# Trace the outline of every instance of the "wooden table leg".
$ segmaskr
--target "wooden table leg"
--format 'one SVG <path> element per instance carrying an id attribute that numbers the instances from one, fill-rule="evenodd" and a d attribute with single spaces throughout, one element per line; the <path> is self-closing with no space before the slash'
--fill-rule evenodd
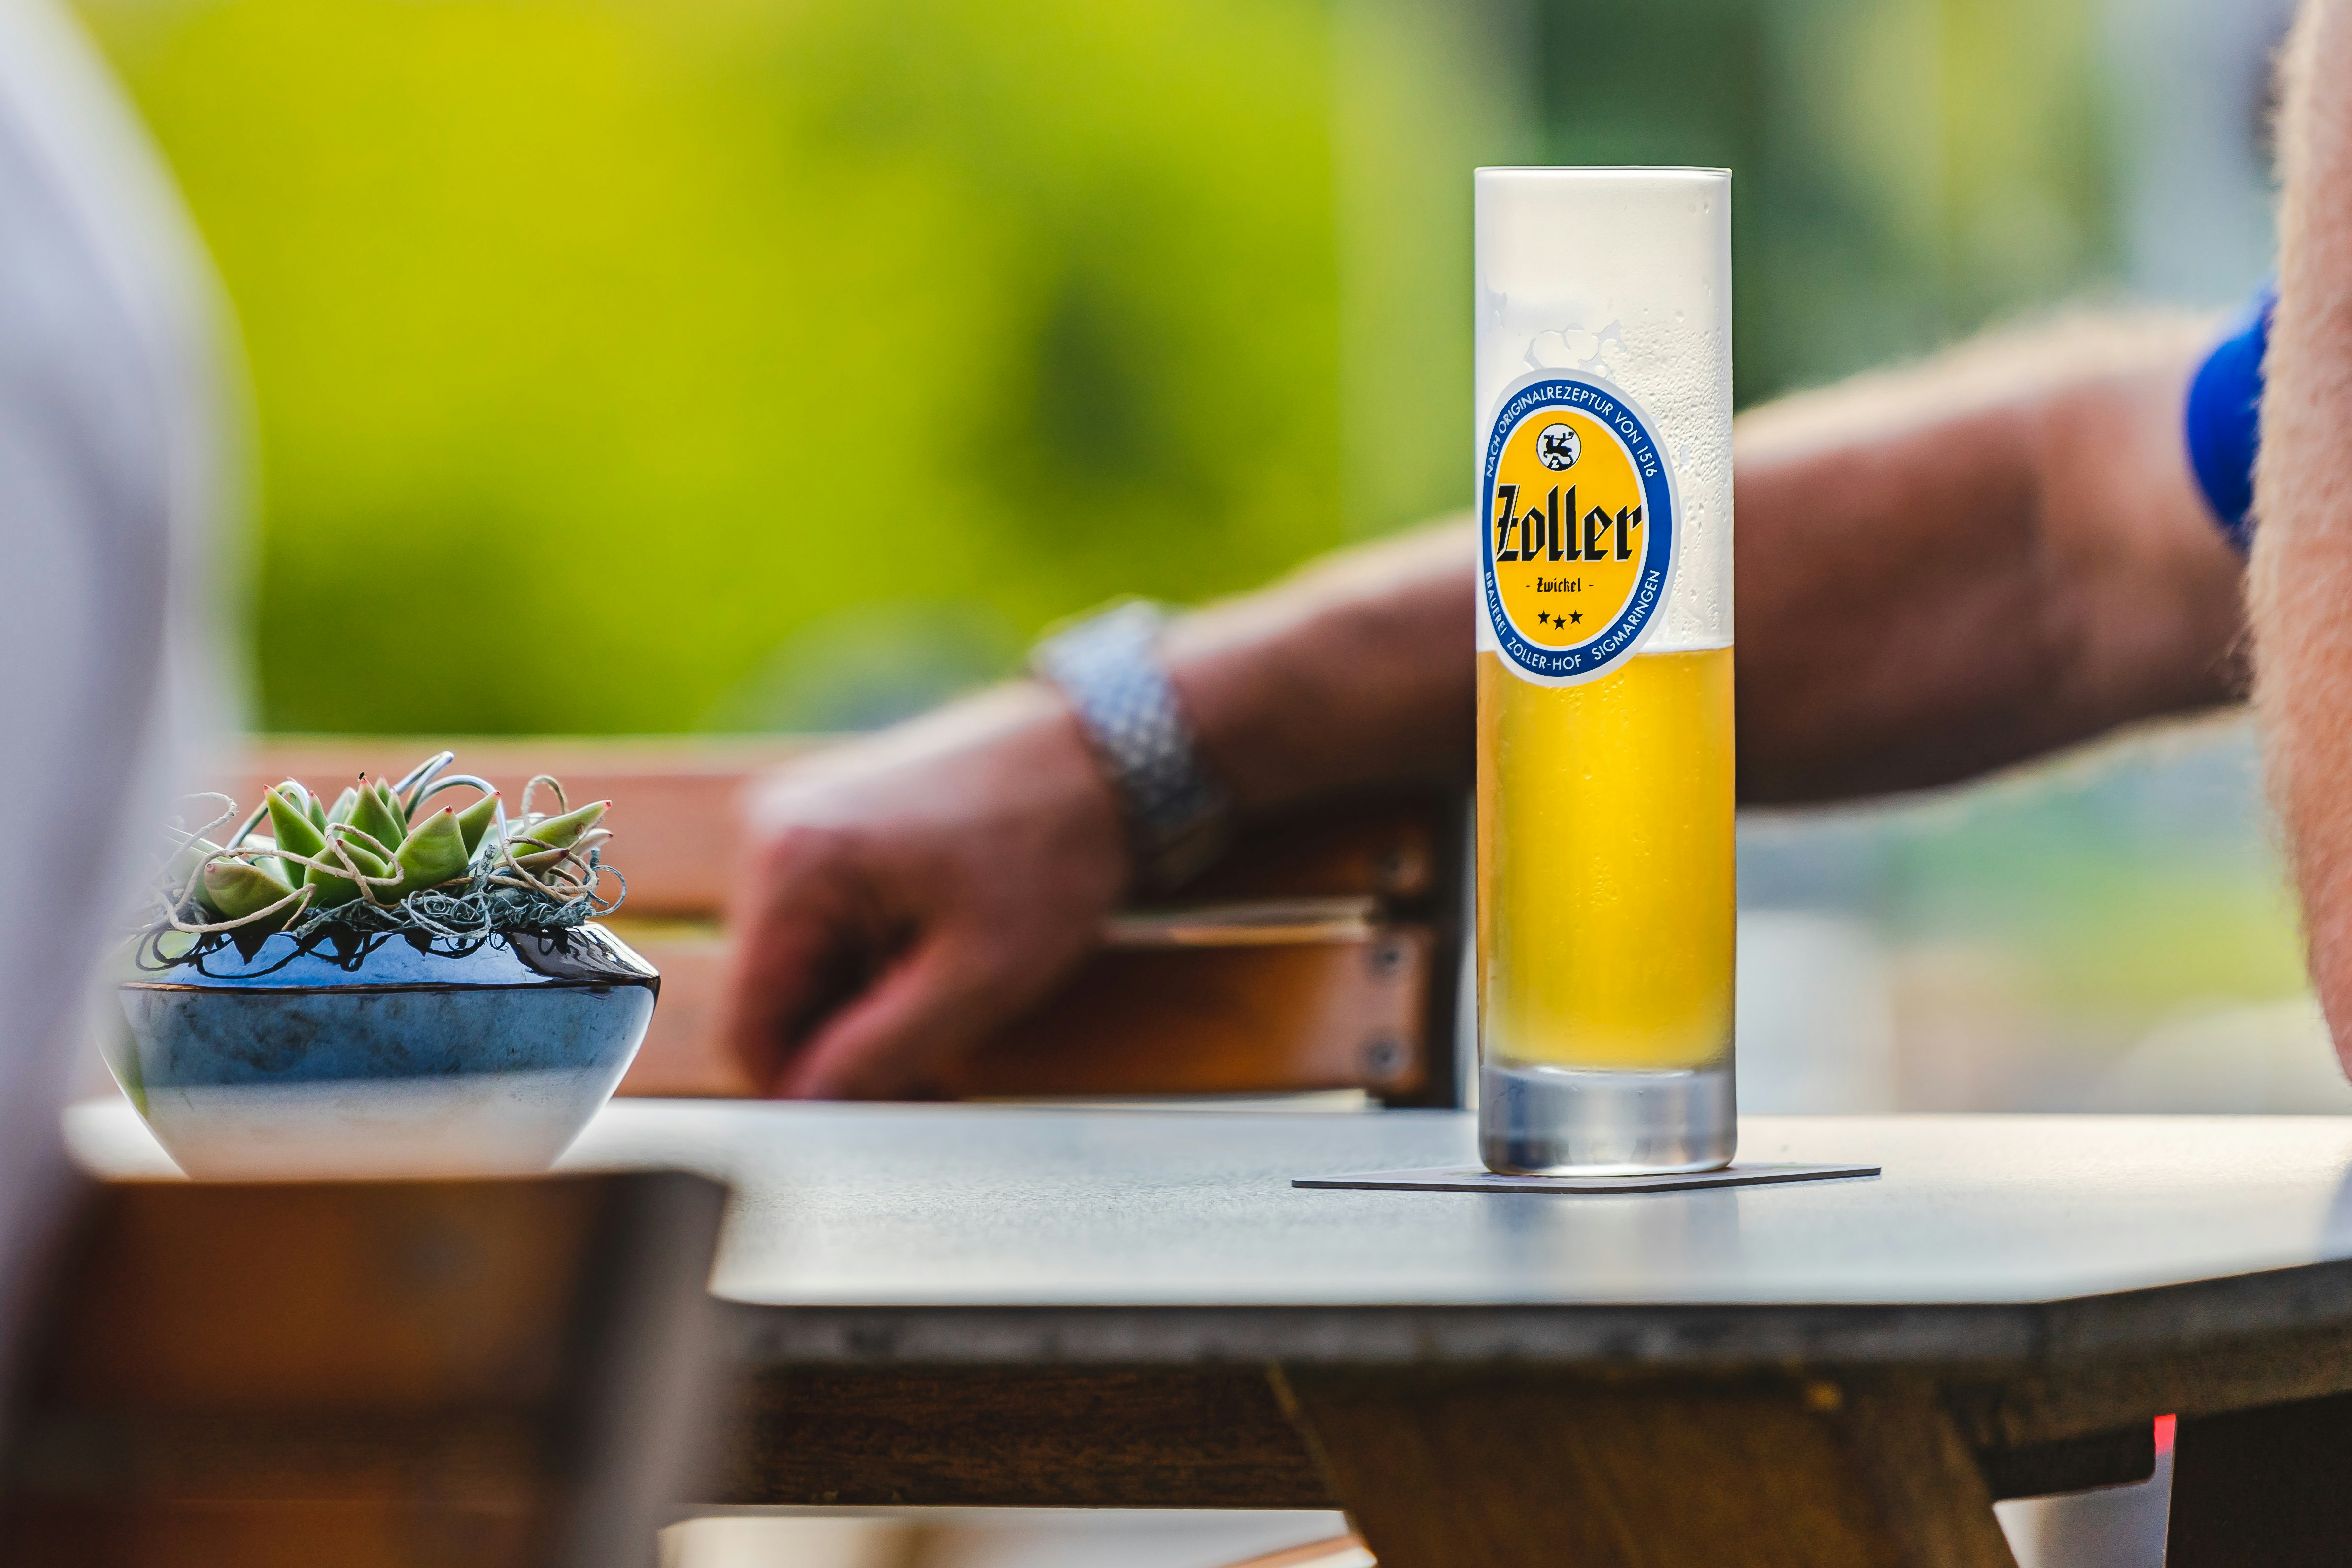
<path id="1" fill-rule="evenodd" d="M 2179 1420 L 2175 1441 L 2166 1568 L 2336 1568 L 2352 1560 L 2352 1394 Z"/>
<path id="2" fill-rule="evenodd" d="M 2015 1568 L 1980 1473 L 1941 1404 L 1927 1386 L 1843 1386 L 1825 1381 L 1771 1383 L 1573 1382 L 1531 1374 L 1441 1379 L 1420 1374 L 1292 1367 L 1276 1370 L 1277 1389 L 1382 1568 Z"/>

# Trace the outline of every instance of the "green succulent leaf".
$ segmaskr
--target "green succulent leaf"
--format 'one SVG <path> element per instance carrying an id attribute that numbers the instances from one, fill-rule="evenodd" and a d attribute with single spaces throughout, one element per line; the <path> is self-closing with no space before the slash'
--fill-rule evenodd
<path id="1" fill-rule="evenodd" d="M 349 877 L 329 872 L 313 872 L 307 884 L 314 889 L 313 905 L 321 908 L 335 908 L 362 898 L 362 885 Z M 344 832 L 334 835 L 356 868 L 365 876 L 381 878 L 390 875 L 391 866 L 362 845 L 352 841 Z M 322 851 L 319 858 L 331 863 L 337 863 L 337 855 Z"/>
<path id="2" fill-rule="evenodd" d="M 170 887 L 178 889 L 186 885 L 206 856 L 217 851 L 222 847 L 208 839 L 197 837 L 176 852 L 167 868 L 165 874 Z M 196 904 L 207 914 L 217 916 L 222 912 L 198 878 L 193 889 Z"/>
<path id="3" fill-rule="evenodd" d="M 393 895 L 394 899 L 465 876 L 467 868 L 468 854 L 456 812 L 445 806 L 427 816 L 401 845 L 394 859 L 404 878 Z"/>
<path id="4" fill-rule="evenodd" d="M 248 851 L 259 852 L 252 863 L 289 884 L 289 888 L 299 885 L 299 868 L 291 868 L 277 856 L 278 845 L 274 838 L 256 835 L 246 837 L 242 847 Z"/>
<path id="5" fill-rule="evenodd" d="M 317 858 L 325 847 L 324 833 L 281 785 L 269 791 L 267 799 L 273 833 L 278 846 L 290 854 Z M 308 868 L 286 862 L 282 867 L 289 885 L 299 887 L 307 880 Z"/>
<path id="6" fill-rule="evenodd" d="M 466 850 L 469 858 L 477 849 L 496 818 L 499 797 L 494 791 L 457 813 L 457 822 L 462 834 Z"/>
<path id="7" fill-rule="evenodd" d="M 346 786 L 326 815 L 326 826 L 350 823 L 360 798 L 360 792 L 353 787 Z"/>
<path id="8" fill-rule="evenodd" d="M 283 879 L 261 865 L 234 860 L 216 860 L 205 868 L 202 878 L 205 892 L 225 917 L 234 920 L 249 916 L 291 896 L 295 890 Z M 282 924 L 289 911 L 282 911 L 274 923 Z"/>
<path id="9" fill-rule="evenodd" d="M 349 820 L 352 826 L 391 850 L 395 849 L 406 835 L 405 825 L 387 788 L 379 782 L 364 786 Z"/>
<path id="10" fill-rule="evenodd" d="M 607 800 L 594 802 L 525 828 L 509 828 L 509 837 L 517 863 L 528 869 L 540 869 L 555 863 L 587 831 L 596 826 L 611 802 Z"/>

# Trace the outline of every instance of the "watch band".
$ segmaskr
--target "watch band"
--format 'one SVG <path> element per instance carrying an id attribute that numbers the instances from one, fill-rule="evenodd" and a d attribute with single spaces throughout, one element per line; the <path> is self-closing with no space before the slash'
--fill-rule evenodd
<path id="1" fill-rule="evenodd" d="M 1204 766 L 1177 693 L 1157 652 L 1165 616 L 1157 606 L 1138 599 L 1116 603 L 1045 637 L 1032 652 L 1032 671 L 1063 693 L 1121 801 L 1139 876 L 1148 886 L 1171 887 L 1208 863 L 1223 847 L 1230 823 L 1231 797 Z"/>

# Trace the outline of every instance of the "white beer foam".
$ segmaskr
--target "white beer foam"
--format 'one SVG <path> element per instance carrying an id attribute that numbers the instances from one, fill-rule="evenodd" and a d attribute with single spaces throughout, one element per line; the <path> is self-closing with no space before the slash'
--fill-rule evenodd
<path id="1" fill-rule="evenodd" d="M 1509 384 L 1535 370 L 1586 374 L 1622 388 L 1646 416 L 1675 474 L 1681 531 L 1675 573 L 1659 624 L 1641 647 L 1643 653 L 1721 648 L 1733 643 L 1729 171 L 1651 168 L 1592 169 L 1486 168 L 1475 172 L 1476 316 L 1474 473 L 1482 463 L 1489 426 Z M 1482 606 L 1478 625 L 1480 647 L 1494 647 Z"/>

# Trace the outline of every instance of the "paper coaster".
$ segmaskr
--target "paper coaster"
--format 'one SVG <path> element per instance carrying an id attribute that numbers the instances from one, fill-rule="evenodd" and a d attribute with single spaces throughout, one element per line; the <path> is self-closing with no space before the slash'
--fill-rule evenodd
<path id="1" fill-rule="evenodd" d="M 1522 1175 L 1499 1175 L 1479 1168 L 1434 1168 L 1366 1173 L 1293 1179 L 1293 1187 L 1444 1192 L 1489 1192 L 1566 1194 L 1609 1194 L 1879 1176 L 1880 1166 L 1780 1163 L 1736 1163 L 1727 1168 L 1709 1172 L 1609 1177 Z"/>

